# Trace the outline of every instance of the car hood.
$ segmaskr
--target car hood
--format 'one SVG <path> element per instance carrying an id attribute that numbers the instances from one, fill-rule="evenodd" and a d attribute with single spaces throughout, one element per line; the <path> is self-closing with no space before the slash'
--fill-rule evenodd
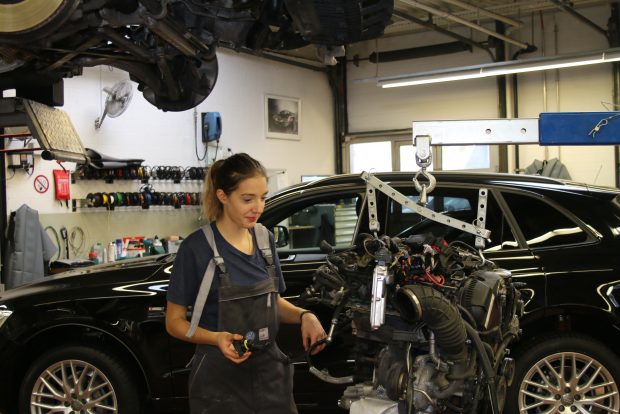
<path id="1" fill-rule="evenodd" d="M 173 253 L 142 258 L 132 259 L 82 268 L 43 278 L 41 281 L 22 286 L 0 293 L 0 303 L 4 304 L 19 302 L 23 298 L 32 303 L 41 303 L 40 296 L 47 296 L 49 300 L 44 300 L 45 303 L 65 301 L 74 299 L 99 298 L 110 296 L 114 291 L 114 296 L 124 295 L 131 296 L 149 294 L 154 294 L 153 286 L 147 285 L 143 288 L 135 288 L 150 279 L 161 270 L 166 274 L 166 269 L 172 266 L 174 258 Z M 167 285 L 167 277 L 163 281 Z"/>

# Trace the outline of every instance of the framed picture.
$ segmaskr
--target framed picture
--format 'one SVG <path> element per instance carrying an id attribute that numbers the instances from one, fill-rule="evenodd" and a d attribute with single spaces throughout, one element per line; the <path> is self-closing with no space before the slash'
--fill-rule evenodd
<path id="1" fill-rule="evenodd" d="M 300 132 L 301 100 L 297 98 L 286 97 L 271 95 L 265 95 L 265 133 L 267 138 L 297 140 L 301 140 Z"/>

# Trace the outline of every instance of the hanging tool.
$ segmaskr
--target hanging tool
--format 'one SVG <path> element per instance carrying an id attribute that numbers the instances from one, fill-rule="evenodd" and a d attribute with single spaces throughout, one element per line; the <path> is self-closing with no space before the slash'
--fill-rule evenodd
<path id="1" fill-rule="evenodd" d="M 60 230 L 60 234 L 62 239 L 63 239 L 65 247 L 65 253 L 66 259 L 69 259 L 69 250 L 68 233 L 67 228 L 63 226 Z"/>

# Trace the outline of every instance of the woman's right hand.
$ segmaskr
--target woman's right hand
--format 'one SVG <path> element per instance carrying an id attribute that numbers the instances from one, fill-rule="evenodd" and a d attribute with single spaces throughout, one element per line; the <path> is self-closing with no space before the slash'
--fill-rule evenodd
<path id="1" fill-rule="evenodd" d="M 238 334 L 234 334 L 227 332 L 218 332 L 217 339 L 217 345 L 220 350 L 225 357 L 234 363 L 239 364 L 245 361 L 251 356 L 251 352 L 245 352 L 241 357 L 234 348 L 233 341 L 238 341 L 243 340 L 243 336 Z"/>

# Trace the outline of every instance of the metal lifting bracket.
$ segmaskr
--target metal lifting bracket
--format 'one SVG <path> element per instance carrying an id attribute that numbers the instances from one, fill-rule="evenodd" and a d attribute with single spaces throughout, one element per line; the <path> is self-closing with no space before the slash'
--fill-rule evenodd
<path id="1" fill-rule="evenodd" d="M 563 145 L 620 145 L 620 112 L 563 112 L 561 113 L 541 113 L 539 118 L 463 120 L 428 121 L 414 121 L 412 125 L 414 144 L 417 150 L 416 162 L 421 168 L 412 181 L 420 195 L 420 203 L 416 203 L 369 173 L 363 172 L 360 177 L 366 181 L 369 215 L 369 229 L 375 233 L 379 231 L 375 191 L 379 190 L 402 205 L 431 220 L 476 235 L 476 248 L 484 249 L 484 239 L 490 239 L 490 231 L 485 229 L 487 199 L 488 195 L 487 189 L 480 189 L 476 224 L 470 224 L 434 211 L 423 206 L 426 202 L 426 195 L 432 191 L 435 185 L 434 177 L 425 171 L 431 161 L 430 140 L 435 145 L 479 145 L 514 144 Z M 428 185 L 419 183 L 417 179 L 421 175 L 428 180 Z"/>
<path id="2" fill-rule="evenodd" d="M 452 227 L 485 239 L 490 238 L 491 232 L 484 228 L 450 217 L 427 208 L 416 203 L 389 185 L 369 173 L 364 171 L 361 175 L 361 178 L 366 181 L 366 189 L 368 203 L 370 224 L 369 225 L 371 231 L 375 232 L 379 230 L 379 225 L 377 219 L 375 189 L 380 191 L 403 206 L 408 208 L 424 217 L 447 226 Z M 478 211 L 479 217 L 482 212 Z"/>
<path id="3" fill-rule="evenodd" d="M 540 113 L 539 118 L 460 120 L 416 121 L 412 123 L 413 136 L 432 136 L 433 145 L 462 145 L 527 144 L 550 145 L 620 145 L 620 112 L 562 112 L 550 113 Z"/>

